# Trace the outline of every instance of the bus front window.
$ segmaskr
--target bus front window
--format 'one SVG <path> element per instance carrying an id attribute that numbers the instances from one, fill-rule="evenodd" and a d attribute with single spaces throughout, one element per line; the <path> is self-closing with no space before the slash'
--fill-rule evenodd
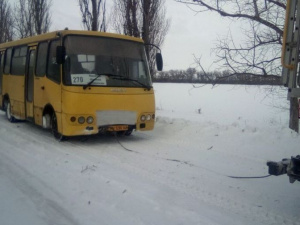
<path id="1" fill-rule="evenodd" d="M 67 36 L 64 43 L 66 50 L 66 60 L 64 66 L 64 83 L 67 85 L 79 85 L 83 86 L 88 84 L 92 81 L 93 86 L 126 87 L 152 86 L 143 43 L 136 42 L 117 39 L 97 37 L 73 36 Z"/>

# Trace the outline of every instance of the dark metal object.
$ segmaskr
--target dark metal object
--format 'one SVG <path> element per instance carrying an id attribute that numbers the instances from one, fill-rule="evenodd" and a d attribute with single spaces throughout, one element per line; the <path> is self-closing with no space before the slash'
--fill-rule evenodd
<path id="1" fill-rule="evenodd" d="M 269 167 L 269 174 L 277 176 L 285 174 L 289 175 L 290 183 L 294 183 L 296 180 L 299 181 L 300 181 L 300 155 L 299 155 L 295 157 L 291 157 L 291 159 L 284 159 L 281 161 L 277 162 L 271 161 L 267 162 L 267 166 Z"/>

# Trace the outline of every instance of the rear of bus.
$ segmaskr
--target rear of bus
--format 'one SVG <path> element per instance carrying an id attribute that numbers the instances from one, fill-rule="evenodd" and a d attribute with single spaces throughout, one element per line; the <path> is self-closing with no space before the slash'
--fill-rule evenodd
<path id="1" fill-rule="evenodd" d="M 58 132 L 65 136 L 86 135 L 109 131 L 118 132 L 123 132 L 128 135 L 134 130 L 139 130 L 144 131 L 153 129 L 155 120 L 155 102 L 154 95 L 144 44 L 140 39 L 119 35 L 94 32 L 83 33 L 77 32 L 65 31 L 62 35 L 62 47 L 58 49 L 57 58 L 61 57 L 62 72 L 61 112 L 57 121 Z"/>

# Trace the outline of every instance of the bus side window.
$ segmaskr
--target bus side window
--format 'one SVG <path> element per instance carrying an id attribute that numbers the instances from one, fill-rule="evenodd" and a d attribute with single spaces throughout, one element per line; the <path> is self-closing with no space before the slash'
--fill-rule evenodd
<path id="1" fill-rule="evenodd" d="M 36 61 L 36 76 L 43 77 L 46 73 L 47 58 L 48 48 L 48 43 L 46 42 L 42 42 L 44 43 L 40 43 L 38 46 Z"/>
<path id="2" fill-rule="evenodd" d="M 60 66 L 56 61 L 56 47 L 59 46 L 59 40 L 54 40 L 56 41 L 52 41 L 50 44 L 48 59 L 47 77 L 52 80 L 58 83 L 60 83 Z"/>
<path id="3" fill-rule="evenodd" d="M 11 60 L 12 52 L 12 48 L 10 48 L 6 50 L 5 55 L 5 59 L 4 72 L 5 74 L 9 74 L 10 72 Z"/>
<path id="4" fill-rule="evenodd" d="M 14 75 L 24 75 L 25 73 L 25 69 L 27 53 L 27 46 L 22 46 L 24 47 L 17 47 L 14 49 L 11 66 L 11 74 Z"/>

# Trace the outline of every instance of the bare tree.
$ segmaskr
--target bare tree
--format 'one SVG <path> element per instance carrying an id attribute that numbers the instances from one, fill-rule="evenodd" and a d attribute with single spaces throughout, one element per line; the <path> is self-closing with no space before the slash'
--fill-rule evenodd
<path id="1" fill-rule="evenodd" d="M 36 34 L 40 34 L 48 32 L 51 24 L 51 18 L 50 9 L 52 4 L 52 0 L 28 0 L 30 5 L 32 14 L 33 14 L 33 18 L 35 29 Z"/>
<path id="2" fill-rule="evenodd" d="M 14 26 L 12 14 L 10 6 L 7 1 L 8 0 L 0 0 L 0 43 L 6 42 L 7 41 L 11 41 L 13 38 L 14 33 L 13 32 L 13 26 Z"/>
<path id="3" fill-rule="evenodd" d="M 234 38 L 230 32 L 228 37 L 218 40 L 218 43 L 215 49 L 219 62 L 227 68 L 225 69 L 230 69 L 232 75 L 252 74 L 254 76 L 266 75 L 279 76 L 281 73 L 280 59 L 282 42 L 281 39 L 283 32 L 285 4 L 286 0 L 247 0 L 243 1 L 229 0 L 177 0 L 175 1 L 198 6 L 197 12 L 210 11 L 219 14 L 220 16 L 229 18 L 234 21 L 238 20 L 243 22 L 243 31 L 245 35 L 245 38 L 242 43 L 235 43 Z"/>
<path id="4" fill-rule="evenodd" d="M 85 29 L 95 31 L 101 31 L 106 32 L 107 28 L 106 19 L 106 0 L 78 0 L 82 17 L 82 22 Z"/>
<path id="5" fill-rule="evenodd" d="M 17 34 L 18 38 L 23 38 L 48 32 L 51 24 L 51 18 L 50 9 L 52 4 L 51 0 L 45 1 L 47 0 L 19 0 L 19 2 L 15 4 L 15 23 L 16 23 L 15 27 Z"/>
<path id="6" fill-rule="evenodd" d="M 165 0 L 115 0 L 115 23 L 114 25 L 117 32 L 136 37 L 142 38 L 146 44 L 154 44 L 159 47 L 162 45 L 169 28 L 170 24 L 170 20 L 166 18 L 166 12 L 164 6 Z M 156 49 L 150 46 L 146 46 L 146 51 L 148 59 L 150 66 L 150 71 L 153 76 L 155 69 L 155 57 Z"/>
<path id="7" fill-rule="evenodd" d="M 115 17 L 114 22 L 114 28 L 118 31 L 116 32 L 122 33 L 126 35 L 137 37 L 141 37 L 140 31 L 141 29 L 141 22 L 142 20 L 140 8 L 140 0 L 114 0 L 114 8 L 115 12 L 114 13 Z"/>
<path id="8" fill-rule="evenodd" d="M 169 28 L 170 24 L 170 20 L 166 18 L 166 11 L 164 7 L 165 0 L 141 0 L 142 8 L 143 20 L 142 37 L 145 43 L 149 43 L 157 45 L 159 47 L 162 45 Z M 155 69 L 155 59 L 156 49 L 150 46 L 146 46 L 146 51 L 148 58 L 150 66 L 150 71 L 153 76 Z"/>
<path id="9" fill-rule="evenodd" d="M 35 34 L 34 27 L 33 16 L 31 12 L 31 8 L 30 8 L 27 0 L 19 0 L 19 2 L 15 4 L 14 8 L 15 10 L 15 15 L 14 13 L 15 21 L 15 27 L 18 38 L 23 38 L 27 37 L 32 36 Z"/>

